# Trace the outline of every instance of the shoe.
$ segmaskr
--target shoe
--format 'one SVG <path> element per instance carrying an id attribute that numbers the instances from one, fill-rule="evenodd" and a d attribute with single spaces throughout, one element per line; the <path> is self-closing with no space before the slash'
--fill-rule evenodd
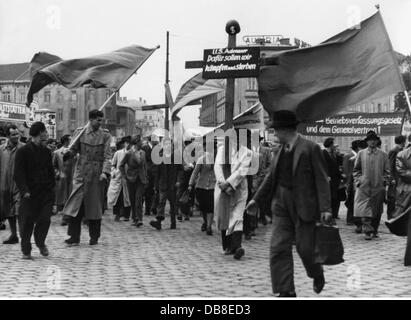
<path id="1" fill-rule="evenodd" d="M 119 222 L 120 221 L 120 217 L 119 216 L 115 216 L 115 217 L 114 221 Z"/>
<path id="2" fill-rule="evenodd" d="M 127 222 L 131 220 L 129 218 L 125 218 L 124 217 L 123 221 Z"/>
<path id="3" fill-rule="evenodd" d="M 365 240 L 371 240 L 372 238 L 372 234 L 371 233 L 367 233 L 365 236 Z"/>
<path id="4" fill-rule="evenodd" d="M 242 255 L 243 257 L 245 253 L 245 250 L 244 249 L 240 247 L 241 248 L 237 248 L 235 251 L 234 255 L 234 259 L 238 260 L 241 259 Z"/>
<path id="5" fill-rule="evenodd" d="M 23 254 L 22 259 L 27 260 L 33 260 L 33 256 L 32 258 L 31 254 Z"/>
<path id="6" fill-rule="evenodd" d="M 213 235 L 212 230 L 211 228 L 208 228 L 206 232 L 206 234 L 212 236 Z"/>
<path id="7" fill-rule="evenodd" d="M 170 229 L 176 229 L 176 225 L 177 224 L 173 223 L 170 225 Z"/>
<path id="8" fill-rule="evenodd" d="M 265 216 L 261 218 L 260 217 L 259 222 L 263 224 L 261 225 L 265 225 L 263 226 L 267 225 L 267 219 L 265 217 Z"/>
<path id="9" fill-rule="evenodd" d="M 161 230 L 161 222 L 157 220 L 152 220 L 154 221 L 150 221 L 150 225 L 158 230 Z"/>
<path id="10" fill-rule="evenodd" d="M 42 256 L 49 256 L 49 252 L 47 246 L 45 245 L 41 247 L 39 247 L 40 253 Z"/>
<path id="11" fill-rule="evenodd" d="M 256 236 L 256 234 L 253 230 L 252 232 L 250 232 L 251 237 L 252 236 Z"/>
<path id="12" fill-rule="evenodd" d="M 140 221 L 136 223 L 136 227 L 140 227 L 143 226 L 143 222 Z"/>
<path id="13" fill-rule="evenodd" d="M 6 225 L 4 223 L 0 223 L 0 230 L 6 230 Z"/>
<path id="14" fill-rule="evenodd" d="M 201 231 L 203 232 L 207 230 L 206 223 L 203 223 L 201 227 Z"/>
<path id="15" fill-rule="evenodd" d="M 362 233 L 362 226 L 357 226 L 355 229 L 355 233 L 360 234 Z"/>
<path id="16" fill-rule="evenodd" d="M 130 225 L 137 227 L 137 221 L 132 221 L 134 222 Z"/>
<path id="17" fill-rule="evenodd" d="M 89 245 L 97 245 L 98 243 L 98 239 L 96 239 L 92 238 L 91 240 L 90 238 Z"/>
<path id="18" fill-rule="evenodd" d="M 67 244 L 70 246 L 78 246 L 80 242 L 79 240 L 75 240 L 72 238 L 68 238 L 70 239 L 66 239 L 65 242 Z"/>
<path id="19" fill-rule="evenodd" d="M 282 292 L 276 297 L 297 297 L 295 292 Z"/>
<path id="20" fill-rule="evenodd" d="M 323 273 L 322 275 L 315 278 L 314 277 L 313 284 L 313 289 L 315 293 L 320 294 L 323 289 L 325 284 L 325 280 L 324 275 Z"/>
<path id="21" fill-rule="evenodd" d="M 10 236 L 7 240 L 3 241 L 3 244 L 15 244 L 19 243 L 19 240 L 17 236 Z"/>
<path id="22" fill-rule="evenodd" d="M 378 233 L 373 233 L 373 238 L 379 238 L 379 233 L 377 232 Z"/>
<path id="23" fill-rule="evenodd" d="M 224 251 L 224 255 L 231 255 L 235 253 L 231 251 L 232 250 L 226 249 Z"/>
<path id="24" fill-rule="evenodd" d="M 178 221 L 182 221 L 182 219 L 183 221 L 182 216 L 178 216 L 177 219 Z"/>
<path id="25" fill-rule="evenodd" d="M 183 219 L 186 221 L 189 221 L 190 220 L 189 216 L 187 216 Z"/>

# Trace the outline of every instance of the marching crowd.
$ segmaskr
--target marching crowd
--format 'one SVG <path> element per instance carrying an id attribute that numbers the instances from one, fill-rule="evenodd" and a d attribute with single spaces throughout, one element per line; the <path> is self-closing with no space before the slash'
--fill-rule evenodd
<path id="1" fill-rule="evenodd" d="M 315 222 L 321 220 L 334 225 L 339 217 L 340 204 L 343 200 L 347 208 L 346 224 L 355 226 L 355 232 L 364 234 L 366 240 L 376 239 L 385 202 L 387 206 L 387 216 L 390 220 L 408 205 L 411 188 L 411 148 L 406 146 L 406 139 L 403 135 L 395 138 L 396 147 L 387 154 L 381 150 L 381 140 L 374 131 L 369 131 L 364 140 L 353 140 L 350 154 L 342 155 L 332 136 L 324 140 L 324 148 L 298 135 L 296 129 L 298 122 L 291 111 L 279 111 L 274 114 L 272 126 L 277 132 L 271 145 L 260 138 L 258 146 L 251 146 L 251 134 L 248 130 L 246 142 L 238 139 L 236 149 L 231 152 L 231 163 L 227 166 L 224 161 L 226 156 L 225 143 L 203 139 L 201 152 L 193 155 L 196 161 L 178 163 L 174 158 L 176 151 L 172 140 L 166 137 L 162 139 L 154 135 L 145 139 L 138 135 L 121 138 L 113 151 L 110 133 L 101 127 L 104 115 L 101 111 L 94 110 L 89 113 L 89 125 L 72 145 L 70 135 L 63 136 L 59 143 L 49 138 L 44 123 L 36 122 L 30 127 L 30 139 L 23 139 L 15 125 L 8 125 L 5 130 L 6 139 L 0 147 L 0 215 L 3 229 L 7 220 L 11 235 L 2 243 L 15 244 L 20 242 L 24 259 L 31 259 L 31 238 L 34 233 L 34 242 L 44 257 L 50 255 L 45 242 L 50 225 L 51 214 L 61 216 L 61 226 L 67 226 L 68 237 L 64 242 L 69 246 L 77 246 L 80 242 L 82 223 L 88 225 L 90 245 L 97 245 L 100 237 L 101 219 L 106 209 L 112 209 L 115 222 L 131 220 L 133 227 L 140 228 L 150 219 L 149 224 L 153 229 L 162 230 L 167 215 L 170 220 L 169 229 L 176 229 L 178 221 L 189 220 L 193 213 L 193 206 L 197 206 L 202 216 L 201 231 L 210 236 L 218 230 L 224 254 L 240 259 L 245 253 L 241 239 L 251 240 L 259 224 L 273 223 L 273 232 L 270 248 L 270 262 L 273 291 L 281 296 L 295 296 L 291 247 L 295 244 L 309 276 L 314 279 L 314 291 L 320 293 L 325 282 L 322 266 L 312 261 L 313 252 L 312 243 Z M 409 240 L 404 265 L 411 265 L 411 242 Z M 153 158 L 153 149 L 159 147 L 162 163 L 156 163 Z M 252 161 L 257 161 L 258 169 L 255 174 L 248 174 Z M 183 149 L 196 142 L 184 141 Z M 167 200 L 169 204 L 168 216 L 165 211 Z"/>

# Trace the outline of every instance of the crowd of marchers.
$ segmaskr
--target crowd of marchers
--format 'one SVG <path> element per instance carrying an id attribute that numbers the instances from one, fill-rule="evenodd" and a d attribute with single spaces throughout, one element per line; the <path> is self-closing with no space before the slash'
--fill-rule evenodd
<path id="1" fill-rule="evenodd" d="M 11 124 L 4 127 L 5 136 L 0 147 L 0 215 L 2 222 L 0 229 L 5 229 L 7 220 L 11 234 L 2 242 L 7 245 L 20 243 L 24 259 L 32 259 L 31 235 L 42 256 L 49 256 L 46 240 L 53 214 L 60 219 L 59 225 L 67 227 L 66 245 L 70 247 L 80 245 L 82 225 L 88 225 L 89 245 L 97 245 L 100 237 L 102 216 L 106 212 L 113 212 L 113 223 L 130 222 L 130 228 L 149 227 L 159 231 L 164 229 L 165 220 L 169 219 L 169 230 L 177 229 L 179 223 L 190 220 L 196 207 L 201 214 L 203 222 L 197 228 L 209 236 L 217 233 L 224 255 L 231 255 L 238 260 L 245 254 L 243 239 L 251 241 L 259 224 L 272 223 L 273 233 L 270 245 L 270 263 L 273 292 L 282 296 L 295 296 L 291 247 L 295 245 L 309 276 L 314 279 L 313 290 L 320 294 L 325 283 L 322 266 L 313 262 L 313 241 L 315 223 L 321 221 L 334 225 L 339 218 L 340 204 L 343 200 L 347 210 L 346 224 L 355 226 L 355 233 L 363 233 L 366 241 L 377 237 L 385 202 L 388 221 L 409 206 L 411 185 L 411 148 L 406 147 L 406 139 L 403 135 L 395 138 L 396 147 L 387 154 L 381 150 L 381 138 L 373 131 L 369 131 L 364 139 L 352 141 L 351 153 L 342 155 L 332 136 L 323 141 L 323 148 L 299 135 L 296 130 L 298 123 L 294 113 L 280 110 L 274 114 L 271 125 L 276 134 L 270 143 L 261 138 L 257 146 L 251 146 L 251 131 L 247 131 L 247 140 L 239 139 L 233 150 L 226 152 L 224 142 L 203 138 L 201 153 L 193 155 L 193 162 L 174 162 L 175 148 L 171 138 L 152 135 L 144 138 L 139 135 L 122 137 L 113 147 L 111 134 L 102 127 L 104 113 L 93 109 L 89 114 L 89 124 L 84 128 L 79 128 L 72 136 L 64 135 L 58 143 L 49 137 L 45 125 L 38 121 L 31 126 L 28 138 L 22 137 L 17 127 Z M 159 146 L 161 158 L 168 160 L 161 163 L 153 161 L 153 149 Z M 258 162 L 258 174 L 248 174 L 252 161 Z M 411 244 L 406 249 L 405 265 L 411 265 Z M 192 139 L 185 139 L 184 148 L 196 142 Z"/>

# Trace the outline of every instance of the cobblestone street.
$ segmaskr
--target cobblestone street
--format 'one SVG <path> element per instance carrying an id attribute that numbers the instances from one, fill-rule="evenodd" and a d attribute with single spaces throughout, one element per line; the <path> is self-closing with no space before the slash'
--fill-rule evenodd
<path id="1" fill-rule="evenodd" d="M 208 236 L 200 231 L 201 219 L 197 211 L 190 221 L 179 222 L 176 230 L 170 230 L 168 217 L 161 231 L 154 230 L 148 223 L 151 217 L 145 217 L 143 228 L 132 227 L 130 222 L 115 222 L 111 212 L 105 212 L 100 243 L 96 246 L 89 246 L 88 230 L 84 227 L 79 247 L 65 247 L 66 228 L 59 225 L 61 216 L 54 216 L 47 241 L 51 256 L 41 257 L 36 247 L 32 248 L 34 261 L 21 260 L 20 245 L 0 245 L 1 262 L 0 287 L 0 297 L 18 298 L 27 297 L 91 297 L 96 298 L 119 297 L 135 298 L 190 297 L 251 297 L 272 298 L 268 259 L 271 224 L 257 228 L 257 236 L 250 241 L 243 242 L 247 254 L 238 262 L 231 256 L 222 255 L 219 235 Z M 335 266 L 325 267 L 326 286 L 319 296 L 312 291 L 312 282 L 304 273 L 300 259 L 295 255 L 295 277 L 297 296 L 303 297 L 411 297 L 411 269 L 403 267 L 403 257 L 406 239 L 390 235 L 384 225 L 381 229 L 380 238 L 372 241 L 365 241 L 363 235 L 357 235 L 342 219 L 338 221 L 345 248 L 345 263 Z M 8 230 L 0 232 L 0 237 L 3 241 L 10 234 Z"/>

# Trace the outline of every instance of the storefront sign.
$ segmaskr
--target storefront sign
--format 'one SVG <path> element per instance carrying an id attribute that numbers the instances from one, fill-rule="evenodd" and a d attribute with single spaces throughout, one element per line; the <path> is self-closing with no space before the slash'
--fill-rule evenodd
<path id="1" fill-rule="evenodd" d="M 19 121 L 25 121 L 26 119 L 27 108 L 25 104 L 21 104 L 4 102 L 0 102 L 0 121 L 7 121 L 7 120 L 11 121 L 15 120 Z"/>
<path id="2" fill-rule="evenodd" d="M 242 38 L 245 44 L 250 45 L 258 45 L 271 47 L 276 46 L 287 46 L 300 48 L 309 47 L 309 44 L 296 38 L 285 38 L 281 35 L 247 35 Z"/>
<path id="3" fill-rule="evenodd" d="M 248 48 L 230 48 L 210 49 L 204 50 L 204 55 L 203 78 L 208 79 L 233 78 L 250 77 L 257 77 L 259 74 L 259 69 L 260 47 L 250 47 Z"/>
<path id="4" fill-rule="evenodd" d="M 379 136 L 396 136 L 401 134 L 404 112 L 395 112 L 391 113 L 375 113 L 371 114 L 367 113 L 358 113 L 342 114 L 325 118 L 325 119 L 310 123 L 302 123 L 298 126 L 298 130 L 302 135 L 313 136 L 360 136 L 364 137 L 369 130 L 374 130 Z"/>

